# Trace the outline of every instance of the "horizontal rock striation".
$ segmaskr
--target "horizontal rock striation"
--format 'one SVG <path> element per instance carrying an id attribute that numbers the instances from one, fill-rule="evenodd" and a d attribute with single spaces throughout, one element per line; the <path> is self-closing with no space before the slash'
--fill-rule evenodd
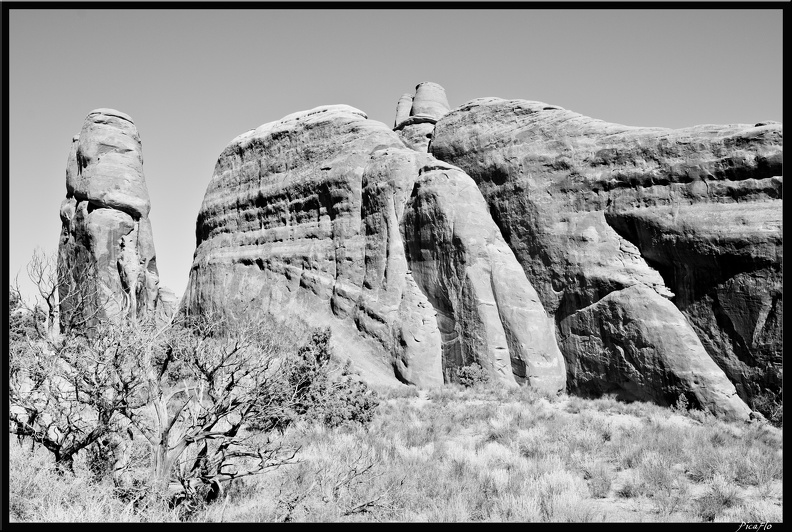
<path id="1" fill-rule="evenodd" d="M 61 206 L 60 214 L 62 223 L 58 256 L 60 278 L 59 297 L 62 328 L 89 327 L 104 318 L 115 320 L 128 317 L 138 317 L 155 310 L 162 319 L 172 315 L 173 304 L 162 303 L 151 224 L 148 216 L 150 204 L 142 169 L 142 147 L 136 127 L 128 115 L 112 109 L 97 109 L 88 114 L 79 135 L 74 137 L 67 165 L 66 179 L 67 195 Z"/>
<path id="2" fill-rule="evenodd" d="M 746 367 L 771 367 L 774 355 L 764 355 L 780 337 L 780 276 L 780 232 L 774 225 L 780 206 L 781 125 L 700 126 L 678 130 L 630 127 L 600 121 L 541 102 L 484 98 L 468 102 L 438 120 L 429 151 L 437 158 L 460 167 L 475 180 L 486 199 L 490 213 L 536 289 L 546 310 L 555 317 L 571 390 L 594 393 L 615 391 L 629 397 L 673 403 L 680 393 L 729 417 L 747 418 L 749 411 L 722 370 L 735 382 L 753 379 Z M 729 221 L 716 237 L 704 221 L 711 210 Z M 745 227 L 741 236 L 730 229 L 747 212 L 764 212 Z M 733 356 L 715 351 L 741 343 L 747 347 Z M 704 271 L 715 264 L 719 272 L 708 280 Z M 752 309 L 735 318 L 740 301 Z M 734 259 L 741 253 L 745 260 L 738 267 Z M 754 242 L 754 251 L 745 250 L 748 241 Z M 765 231 L 758 239 L 748 233 Z"/>
<path id="3" fill-rule="evenodd" d="M 476 275 L 466 273 L 474 240 L 492 241 L 497 230 L 487 217 L 480 235 L 473 226 L 464 234 L 467 244 L 447 243 L 459 247 L 448 268 L 435 277 L 424 275 L 426 260 L 415 241 L 418 190 L 433 159 L 406 148 L 396 133 L 353 108 L 339 104 L 293 114 L 235 138 L 220 155 L 197 220 L 195 256 L 183 305 L 191 313 L 220 313 L 234 318 L 263 311 L 285 316 L 297 315 L 314 325 L 330 325 L 339 355 L 348 359 L 371 380 L 399 380 L 429 388 L 454 378 L 457 367 L 479 360 L 504 382 L 515 383 L 515 373 L 508 370 L 512 358 L 529 368 L 522 379 L 529 384 L 548 380 L 544 359 L 534 362 L 528 343 L 543 341 L 556 345 L 554 336 L 538 325 L 537 339 L 518 332 L 509 337 L 511 313 L 549 320 L 540 307 L 506 309 L 513 300 L 527 305 L 531 298 L 527 277 L 501 300 L 502 311 L 492 314 L 474 292 L 460 298 L 447 292 L 468 277 L 479 284 L 492 284 L 492 268 L 487 257 L 478 260 Z M 486 323 L 476 341 L 494 349 L 475 353 L 471 342 L 459 342 L 461 356 L 448 356 L 447 322 L 438 326 L 438 311 L 455 323 L 467 319 Z M 486 213 L 482 197 L 468 176 L 454 168 L 455 179 L 467 179 L 469 195 L 478 197 L 478 215 Z M 448 212 L 464 212 L 465 206 L 443 196 L 436 203 Z M 556 389 L 563 387 L 563 365 L 558 356 L 556 382 Z M 522 274 L 512 255 L 511 274 Z M 454 305 L 437 307 L 438 301 L 454 300 Z M 498 253 L 509 252 L 502 240 Z M 448 280 L 444 275 L 462 275 Z"/>

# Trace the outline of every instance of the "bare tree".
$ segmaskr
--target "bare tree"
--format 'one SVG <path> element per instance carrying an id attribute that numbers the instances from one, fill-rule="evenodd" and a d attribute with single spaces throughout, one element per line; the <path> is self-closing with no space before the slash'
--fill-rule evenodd
<path id="1" fill-rule="evenodd" d="M 71 471 L 74 456 L 104 436 L 127 403 L 130 396 L 140 384 L 135 376 L 125 380 L 122 368 L 129 363 L 127 359 L 134 353 L 121 348 L 126 329 L 104 326 L 99 334 L 89 336 L 65 335 L 52 342 L 48 336 L 27 339 L 26 344 L 19 344 L 10 350 L 9 365 L 10 430 L 16 435 L 29 437 L 51 451 L 59 468 Z"/>
<path id="2" fill-rule="evenodd" d="M 293 460 L 297 450 L 283 448 L 270 438 L 262 439 L 259 431 L 245 430 L 251 424 L 270 430 L 283 425 L 299 396 L 299 391 L 283 377 L 282 362 L 294 348 L 285 330 L 271 319 L 235 323 L 211 316 L 205 316 L 171 329 L 160 344 L 134 340 L 139 345 L 146 345 L 133 371 L 145 381 L 138 400 L 123 410 L 123 414 L 150 443 L 152 451 L 152 477 L 159 491 L 178 483 L 186 492 L 201 484 L 218 488 L 228 481 L 262 472 Z"/>
<path id="3" fill-rule="evenodd" d="M 156 492 L 193 491 L 202 486 L 212 486 L 215 493 L 230 480 L 258 474 L 293 460 L 297 449 L 284 448 L 271 437 L 261 436 L 285 427 L 301 412 L 297 406 L 311 376 L 286 376 L 284 360 L 294 353 L 301 335 L 270 318 L 228 321 L 214 316 L 174 318 L 164 323 L 149 315 L 136 319 L 111 320 L 96 308 L 96 298 L 84 290 L 59 290 L 59 284 L 72 282 L 39 253 L 27 269 L 46 305 L 31 329 L 11 347 L 9 393 L 11 408 L 10 431 L 20 437 L 28 437 L 51 451 L 60 470 L 71 470 L 76 453 L 103 442 L 112 432 L 143 436 L 150 447 L 149 483 Z M 53 323 L 57 323 L 57 294 L 69 296 L 71 317 L 61 333 L 53 332 Z M 119 473 L 127 466 L 112 468 Z"/>

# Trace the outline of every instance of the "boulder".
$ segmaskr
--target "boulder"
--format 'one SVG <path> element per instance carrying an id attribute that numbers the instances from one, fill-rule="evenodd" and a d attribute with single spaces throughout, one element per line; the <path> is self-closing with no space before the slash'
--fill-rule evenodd
<path id="1" fill-rule="evenodd" d="M 142 147 L 136 127 L 128 115 L 111 109 L 97 109 L 87 115 L 78 141 L 73 142 L 74 160 L 69 163 L 67 170 L 67 194 L 79 200 L 92 202 L 97 207 L 110 208 L 127 212 L 137 219 L 148 215 L 150 203 L 142 168 Z"/>
<path id="2" fill-rule="evenodd" d="M 715 292 L 741 293 L 734 286 L 749 286 L 743 277 L 711 289 L 684 287 L 692 279 L 663 266 L 681 258 L 658 237 L 665 229 L 650 230 L 645 219 L 676 213 L 678 224 L 705 203 L 729 220 L 738 220 L 745 205 L 756 202 L 773 212 L 780 210 L 780 125 L 699 126 L 679 130 L 631 127 L 604 122 L 540 102 L 481 97 L 456 108 L 437 122 L 430 148 L 432 156 L 461 168 L 475 180 L 487 201 L 489 211 L 557 325 L 560 343 L 568 366 L 570 390 L 610 391 L 614 386 L 637 397 L 636 389 L 662 403 L 682 393 L 731 417 L 747 418 L 748 406 L 735 406 L 733 383 L 719 378 L 703 387 L 684 377 L 690 364 L 703 368 L 711 359 L 736 382 L 726 357 L 714 351 L 739 337 L 727 330 L 735 327 L 725 310 L 719 311 L 713 301 Z M 780 293 L 774 292 L 778 279 L 770 271 L 780 271 L 780 257 L 729 270 L 735 251 L 701 249 L 702 239 L 682 229 L 687 246 L 721 264 L 725 282 L 742 273 L 763 271 L 749 276 L 771 296 L 757 298 L 742 328 L 757 337 L 756 345 L 772 344 L 780 335 L 766 329 L 780 326 Z M 602 327 L 589 329 L 585 343 L 579 337 L 584 329 L 578 323 L 608 324 L 615 315 L 643 321 L 641 311 L 626 295 L 638 290 L 650 306 L 649 315 L 664 317 L 645 321 L 646 330 L 615 342 Z M 640 359 L 662 367 L 668 376 L 656 379 L 657 366 L 621 364 L 622 352 L 646 348 L 639 338 L 663 338 L 667 341 L 651 344 L 655 352 Z M 683 259 L 679 271 L 701 268 L 705 261 Z M 685 365 L 672 350 L 683 340 L 686 347 Z M 735 247 L 710 237 L 711 246 Z M 780 231 L 769 240 L 780 243 Z M 756 332 L 763 313 L 768 317 Z M 671 308 L 661 301 L 671 299 Z"/>
<path id="3" fill-rule="evenodd" d="M 621 399 L 650 401 L 667 406 L 673 405 L 681 396 L 685 396 L 689 403 L 726 418 L 747 420 L 751 411 L 739 397 L 735 388 L 726 375 L 710 357 L 702 356 L 703 348 L 694 330 L 669 300 L 639 282 L 622 290 L 613 291 L 595 303 L 576 312 L 560 323 L 561 347 L 567 357 L 570 388 L 583 394 L 596 396 L 611 392 Z"/>
<path id="4" fill-rule="evenodd" d="M 66 174 L 67 194 L 60 211 L 62 226 L 58 255 L 58 266 L 66 281 L 59 286 L 61 328 L 91 327 L 100 319 L 115 320 L 141 316 L 156 309 L 158 305 L 159 283 L 151 225 L 148 216 L 150 204 L 142 170 L 142 148 L 137 130 L 129 115 L 110 109 L 96 109 L 86 117 L 81 133 L 73 138 Z"/>

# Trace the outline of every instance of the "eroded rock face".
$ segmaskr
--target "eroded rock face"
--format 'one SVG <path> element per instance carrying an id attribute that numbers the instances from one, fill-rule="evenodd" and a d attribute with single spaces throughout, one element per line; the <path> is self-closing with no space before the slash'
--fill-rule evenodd
<path id="1" fill-rule="evenodd" d="M 59 270 L 69 279 L 59 289 L 62 328 L 91 326 L 99 318 L 119 319 L 140 316 L 146 312 L 153 312 L 159 305 L 161 313 L 172 314 L 173 309 L 165 309 L 161 299 L 151 223 L 148 217 L 150 203 L 142 169 L 142 148 L 137 130 L 129 115 L 111 109 L 97 109 L 87 115 L 80 134 L 73 139 L 66 175 L 67 195 L 61 206 L 62 227 L 58 257 Z"/>
<path id="2" fill-rule="evenodd" d="M 735 388 L 728 380 L 716 376 L 720 365 L 734 381 L 739 381 L 737 357 L 715 353 L 738 337 L 750 336 L 754 346 L 773 344 L 780 336 L 776 316 L 780 315 L 780 263 L 780 231 L 774 221 L 780 211 L 781 161 L 780 125 L 746 126 L 703 126 L 678 130 L 628 127 L 596 120 L 540 102 L 487 98 L 470 101 L 438 120 L 430 149 L 433 156 L 460 167 L 476 181 L 488 203 L 490 213 L 536 289 L 546 310 L 555 316 L 562 350 L 569 367 L 570 389 L 599 393 L 619 389 L 625 394 L 670 403 L 682 392 L 730 417 L 747 418 L 749 407 L 733 399 Z M 749 207 L 765 213 L 727 241 L 723 239 L 753 201 L 763 207 Z M 705 222 L 707 209 L 719 211 L 728 221 L 717 237 Z M 617 322 L 643 321 L 640 331 L 618 332 Z M 732 320 L 725 307 L 734 309 L 743 305 L 755 308 Z M 690 364 L 702 369 L 697 382 L 689 380 Z M 717 273 L 705 282 L 706 268 L 716 264 Z M 735 269 L 736 255 L 749 257 Z M 754 251 L 744 249 L 747 241 L 755 241 Z M 676 351 L 684 344 L 686 356 L 680 358 Z M 720 303 L 721 299 L 736 298 L 740 303 Z M 729 327 L 742 328 L 744 334 L 728 332 Z M 693 224 L 694 231 L 682 228 L 685 220 Z"/>
<path id="3" fill-rule="evenodd" d="M 608 220 L 618 232 L 637 244 L 648 261 L 657 267 L 677 295 L 673 300 L 688 318 L 708 352 L 726 372 L 744 398 L 749 399 L 766 389 L 775 392 L 782 388 L 782 253 L 781 199 L 768 199 L 763 201 L 742 201 L 733 203 L 707 202 L 661 207 L 625 210 L 606 214 Z"/>
<path id="4" fill-rule="evenodd" d="M 196 225 L 197 248 L 183 305 L 188 312 L 246 316 L 259 311 L 300 316 L 313 325 L 330 325 L 338 352 L 371 380 L 393 380 L 431 387 L 456 378 L 457 369 L 476 361 L 503 385 L 527 384 L 539 388 L 593 394 L 609 393 L 671 405 L 683 394 L 691 404 L 733 419 L 748 419 L 750 394 L 780 381 L 781 311 L 781 125 L 698 126 L 679 130 L 628 127 L 596 120 L 539 102 L 482 98 L 449 112 L 444 89 L 428 82 L 398 101 L 394 131 L 347 106 L 328 106 L 293 114 L 235 138 L 220 156 Z"/>
<path id="5" fill-rule="evenodd" d="M 363 112 L 347 106 L 328 106 L 293 114 L 235 138 L 220 156 L 196 223 L 197 248 L 183 305 L 191 313 L 221 313 L 235 318 L 264 310 L 281 316 L 298 315 L 313 325 L 330 325 L 338 354 L 349 359 L 370 380 L 393 380 L 434 387 L 455 376 L 457 367 L 478 360 L 504 382 L 515 384 L 514 359 L 524 382 L 561 389 L 565 377 L 560 358 L 534 350 L 541 340 L 557 350 L 554 336 L 541 335 L 547 327 L 522 325 L 518 333 L 511 324 L 518 316 L 547 321 L 533 290 L 486 213 L 484 201 L 471 179 L 459 171 L 405 147 L 398 135 L 379 122 L 368 120 Z M 420 230 L 421 205 L 429 204 L 457 220 L 474 206 L 475 222 L 465 229 L 443 226 L 444 245 L 458 250 L 440 268 L 428 265 L 415 232 Z M 437 301 L 454 301 L 439 309 L 457 323 L 481 323 L 475 341 L 487 351 L 473 354 L 473 340 L 458 342 L 463 356 L 448 356 L 446 321 L 439 327 Z M 432 193 L 432 160 L 467 188 L 463 196 Z M 519 280 L 506 295 L 502 284 Z M 488 307 L 496 301 L 498 313 Z"/>
<path id="6" fill-rule="evenodd" d="M 457 168 L 427 156 L 405 210 L 404 229 L 409 261 L 415 278 L 437 311 L 438 324 L 443 342 L 444 367 L 448 373 L 475 361 L 504 383 L 523 383 L 555 393 L 564 390 L 566 381 L 564 362 L 555 340 L 552 320 L 545 312 L 534 289 L 488 213 L 485 202 L 473 179 Z"/>
<path id="7" fill-rule="evenodd" d="M 398 102 L 394 129 L 408 147 L 422 153 L 426 153 L 434 130 L 434 126 L 439 119 L 449 112 L 449 105 L 444 88 L 435 82 L 423 82 L 416 86 L 416 92 L 414 96 L 407 93 L 402 96 Z"/>

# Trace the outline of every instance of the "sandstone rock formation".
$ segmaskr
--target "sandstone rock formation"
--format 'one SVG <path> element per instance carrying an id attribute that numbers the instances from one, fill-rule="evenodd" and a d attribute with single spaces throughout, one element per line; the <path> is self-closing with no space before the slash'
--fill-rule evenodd
<path id="1" fill-rule="evenodd" d="M 187 312 L 244 316 L 264 311 L 332 327 L 337 350 L 371 380 L 394 378 L 427 387 L 454 380 L 458 369 L 476 361 L 504 385 L 526 384 L 543 389 L 595 395 L 612 392 L 622 397 L 672 404 L 680 397 L 730 419 L 748 419 L 752 394 L 778 389 L 781 380 L 782 236 L 780 217 L 782 140 L 780 123 L 676 129 L 628 127 L 596 120 L 539 102 L 481 97 L 450 112 L 444 89 L 435 83 L 422 83 L 399 99 L 393 131 L 349 106 L 327 106 L 293 114 L 238 136 L 220 155 L 196 223 L 197 248 L 183 305 Z"/>
<path id="2" fill-rule="evenodd" d="M 67 165 L 66 178 L 67 195 L 60 210 L 62 225 L 58 257 L 58 269 L 65 277 L 59 288 L 61 324 L 64 328 L 89 326 L 98 318 L 120 319 L 124 317 L 136 317 L 159 308 L 160 315 L 170 315 L 174 308 L 162 305 L 151 224 L 148 218 L 150 203 L 143 174 L 141 142 L 135 125 L 128 115 L 112 109 L 97 109 L 88 114 L 79 135 L 74 137 Z"/>
<path id="3" fill-rule="evenodd" d="M 409 93 L 406 93 L 402 95 L 397 104 L 396 119 L 395 117 L 394 129 L 404 122 L 409 118 L 412 109 L 413 99 L 413 95 Z"/>
<path id="4" fill-rule="evenodd" d="M 620 234 L 636 243 L 647 260 L 657 267 L 677 295 L 673 300 L 690 321 L 708 352 L 724 370 L 744 398 L 750 399 L 764 390 L 779 391 L 782 384 L 782 240 L 780 179 L 774 178 L 779 187 L 779 198 L 762 201 L 743 201 L 728 204 L 703 202 L 653 208 L 635 209 L 606 213 L 609 222 Z"/>
<path id="5" fill-rule="evenodd" d="M 436 386 L 454 378 L 458 367 L 477 361 L 503 383 L 514 385 L 517 381 L 557 391 L 564 387 L 565 371 L 552 328 L 536 294 L 490 218 L 479 190 L 464 172 L 405 147 L 398 134 L 353 108 L 339 104 L 296 113 L 238 136 L 220 155 L 196 223 L 197 247 L 183 304 L 189 313 L 218 313 L 235 318 L 265 310 L 281 316 L 298 315 L 313 325 L 330 325 L 337 351 L 371 380 L 397 380 L 422 386 Z M 425 226 L 425 219 L 436 214 L 445 220 Z"/>
<path id="6" fill-rule="evenodd" d="M 545 312 L 534 289 L 488 213 L 485 202 L 473 180 L 460 169 L 427 157 L 405 208 L 404 229 L 409 261 L 416 281 L 437 311 L 437 319 L 443 342 L 444 369 L 466 366 L 468 360 L 474 360 L 504 382 L 530 383 L 534 388 L 557 392 L 565 388 L 565 366 L 555 339 L 552 320 Z"/>
<path id="7" fill-rule="evenodd" d="M 449 112 L 449 106 L 444 88 L 438 84 L 431 82 L 424 82 L 416 85 L 416 93 L 412 97 L 408 92 L 402 96 L 397 105 L 396 119 L 394 129 L 407 146 L 419 152 L 426 153 L 434 130 L 434 124 L 443 116 Z"/>
<path id="8" fill-rule="evenodd" d="M 628 127 L 596 120 L 541 102 L 484 98 L 471 101 L 439 119 L 429 148 L 434 157 L 460 167 L 475 180 L 486 199 L 490 213 L 539 294 L 545 309 L 554 316 L 567 366 L 570 391 L 597 393 L 614 391 L 626 396 L 670 404 L 684 393 L 695 406 L 706 406 L 729 417 L 746 419 L 749 411 L 726 376 L 736 383 L 743 399 L 749 399 L 748 383 L 767 385 L 780 374 L 781 280 L 781 125 L 697 126 L 680 130 Z"/>

